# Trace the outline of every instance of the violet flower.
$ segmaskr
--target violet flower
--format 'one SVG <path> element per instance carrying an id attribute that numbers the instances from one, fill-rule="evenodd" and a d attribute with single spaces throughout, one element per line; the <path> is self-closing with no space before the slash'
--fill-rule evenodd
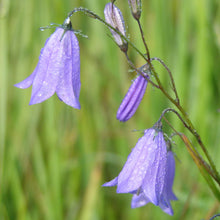
<path id="1" fill-rule="evenodd" d="M 121 32 L 122 35 L 126 36 L 124 21 L 122 14 L 119 8 L 118 8 L 112 3 L 107 3 L 105 7 L 104 12 L 106 22 L 116 29 Z M 126 52 L 128 48 L 128 44 L 127 43 L 124 39 L 122 39 L 120 35 L 110 28 L 109 28 L 115 41 L 122 51 Z"/>
<path id="2" fill-rule="evenodd" d="M 177 198 L 173 192 L 172 189 L 175 173 L 175 160 L 172 151 L 168 151 L 167 155 L 166 172 L 165 180 L 163 190 L 158 204 L 162 210 L 166 213 L 170 215 L 173 215 L 173 211 L 172 207 L 170 203 L 170 200 L 177 200 Z M 148 197 L 147 198 L 145 194 L 142 190 L 139 194 L 134 194 L 132 199 L 131 206 L 133 208 L 135 208 L 143 206 L 150 202 L 151 202 Z"/>
<path id="3" fill-rule="evenodd" d="M 70 17 L 68 17 L 65 21 L 63 25 L 57 28 L 53 34 L 48 38 L 44 46 L 41 51 L 38 64 L 32 74 L 27 78 L 14 86 L 23 89 L 30 87 L 32 84 L 32 93 L 29 105 L 40 103 L 52 96 L 55 92 L 61 101 L 75 108 L 80 109 L 79 97 L 81 84 L 80 79 L 80 63 L 79 44 L 77 39 L 71 27 Z"/>
<path id="4" fill-rule="evenodd" d="M 153 203 L 154 205 L 159 206 L 165 212 L 170 215 L 173 215 L 173 211 L 169 200 L 175 200 L 177 199 L 173 193 L 172 188 L 175 170 L 175 163 L 172 152 L 167 152 L 167 147 L 161 130 L 158 131 L 153 128 L 145 130 L 144 137 L 139 139 L 137 144 L 128 157 L 127 161 L 118 176 L 109 182 L 106 183 L 102 186 L 117 186 L 117 193 L 129 193 L 133 194 L 133 197 L 131 205 L 133 209 L 134 208 L 139 207 L 145 205 L 149 202 Z"/>
<path id="5" fill-rule="evenodd" d="M 145 93 L 147 86 L 147 81 L 142 75 L 138 75 L 131 85 L 120 106 L 117 112 L 117 116 L 116 116 L 118 120 L 124 122 L 128 120 L 133 116 L 137 109 Z M 146 77 L 149 77 L 150 72 L 149 69 L 148 64 L 146 64 L 139 68 L 139 70 L 143 72 L 142 73 L 146 75 Z"/>

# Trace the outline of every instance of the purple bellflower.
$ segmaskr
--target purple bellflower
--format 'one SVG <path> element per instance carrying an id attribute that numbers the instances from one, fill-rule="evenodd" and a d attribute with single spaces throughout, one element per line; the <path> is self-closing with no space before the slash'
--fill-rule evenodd
<path id="1" fill-rule="evenodd" d="M 102 186 L 117 186 L 117 193 L 129 193 L 133 194 L 131 205 L 132 208 L 136 208 L 145 205 L 150 202 L 159 207 L 166 213 L 173 216 L 173 211 L 169 200 L 176 200 L 176 197 L 172 191 L 172 187 L 174 178 L 175 170 L 175 163 L 173 155 L 171 151 L 167 152 L 167 147 L 161 130 L 151 128 L 144 131 L 144 135 L 138 142 L 128 157 L 127 161 L 118 176 L 109 182 L 106 183 Z"/>
<path id="2" fill-rule="evenodd" d="M 71 22 L 69 16 L 64 22 L 64 24 L 56 29 L 54 33 L 48 38 L 44 46 L 41 51 L 38 64 L 32 74 L 27 78 L 14 86 L 23 89 L 30 87 L 32 84 L 32 93 L 29 105 L 40 103 L 51 97 L 55 92 L 61 101 L 75 108 L 80 109 L 79 97 L 81 84 L 80 79 L 80 63 L 79 44 L 77 39 L 72 28 Z"/>
<path id="3" fill-rule="evenodd" d="M 105 7 L 104 12 L 106 22 L 119 31 L 120 31 L 122 35 L 126 36 L 126 33 L 124 21 L 122 14 L 119 8 L 118 8 L 112 3 L 107 3 Z M 123 39 L 122 39 L 120 35 L 110 28 L 109 28 L 115 41 L 122 51 L 126 52 L 128 48 L 128 46 L 127 42 Z"/>
<path id="4" fill-rule="evenodd" d="M 137 109 L 145 93 L 147 86 L 147 81 L 142 75 L 138 75 L 131 85 L 120 106 L 117 112 L 117 116 L 116 116 L 118 120 L 124 122 L 128 120 L 133 116 Z M 150 71 L 147 63 L 138 69 L 147 77 L 149 77 Z"/>
<path id="5" fill-rule="evenodd" d="M 173 215 L 173 211 L 172 207 L 170 203 L 170 200 L 177 200 L 177 198 L 173 192 L 172 189 L 175 173 L 175 160 L 172 151 L 168 151 L 167 156 L 166 170 L 166 174 L 165 176 L 163 190 L 158 204 L 162 210 L 166 213 L 170 215 Z M 152 201 L 149 200 L 149 199 L 142 190 L 139 194 L 134 194 L 132 199 L 131 206 L 133 208 L 135 208 L 143 206 Z"/>

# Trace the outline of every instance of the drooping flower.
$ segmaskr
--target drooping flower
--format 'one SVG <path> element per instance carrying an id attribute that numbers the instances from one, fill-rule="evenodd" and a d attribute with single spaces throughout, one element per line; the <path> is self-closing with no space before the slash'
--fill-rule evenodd
<path id="1" fill-rule="evenodd" d="M 122 35 L 126 36 L 124 21 L 122 14 L 119 8 L 118 8 L 112 3 L 107 3 L 105 7 L 104 12 L 106 22 L 116 29 L 121 32 Z M 122 39 L 120 35 L 110 28 L 109 28 L 111 32 L 113 37 L 114 37 L 115 41 L 122 51 L 126 52 L 128 48 L 128 46 L 127 42 L 123 39 Z"/>
<path id="2" fill-rule="evenodd" d="M 168 151 L 167 155 L 166 172 L 165 180 L 162 194 L 161 195 L 158 205 L 164 212 L 170 215 L 173 215 L 173 211 L 172 207 L 170 203 L 170 200 L 177 200 L 177 198 L 173 192 L 172 189 L 175 173 L 175 160 L 172 151 Z M 146 197 L 145 193 L 142 191 L 138 193 L 140 194 L 134 194 L 132 199 L 131 206 L 133 208 L 135 208 L 143 206 L 150 202 L 151 202 L 148 197 Z"/>
<path id="3" fill-rule="evenodd" d="M 141 15 L 141 0 L 128 0 L 129 5 L 133 16 L 136 20 L 139 20 Z"/>
<path id="4" fill-rule="evenodd" d="M 81 84 L 80 79 L 80 63 L 79 44 L 77 39 L 72 28 L 71 22 L 69 16 L 64 22 L 64 24 L 56 29 L 54 33 L 48 38 L 44 46 L 41 51 L 38 64 L 32 74 L 27 78 L 14 86 L 23 89 L 30 87 L 32 84 L 32 93 L 29 105 L 40 103 L 52 96 L 55 92 L 61 101 L 75 108 L 80 109 L 79 97 Z"/>
<path id="5" fill-rule="evenodd" d="M 117 112 L 117 116 L 116 116 L 118 120 L 124 122 L 128 120 L 133 116 L 137 109 L 145 93 L 147 86 L 147 81 L 142 75 L 138 75 L 131 85 L 120 106 Z M 149 67 L 147 63 L 138 69 L 147 77 L 149 77 Z"/>
<path id="6" fill-rule="evenodd" d="M 117 186 L 117 193 L 129 193 L 133 194 L 133 197 L 131 205 L 133 209 L 134 208 L 139 207 L 145 205 L 150 202 L 157 206 L 160 206 L 161 209 L 168 214 L 172 215 L 173 211 L 169 200 L 176 200 L 176 198 L 172 191 L 172 188 L 175 170 L 175 164 L 173 156 L 171 151 L 167 153 L 167 148 L 166 143 L 164 139 L 162 131 L 152 128 L 146 130 L 143 137 L 139 139 L 137 144 L 128 157 L 127 161 L 118 176 L 111 181 L 104 184 L 103 186 Z"/>

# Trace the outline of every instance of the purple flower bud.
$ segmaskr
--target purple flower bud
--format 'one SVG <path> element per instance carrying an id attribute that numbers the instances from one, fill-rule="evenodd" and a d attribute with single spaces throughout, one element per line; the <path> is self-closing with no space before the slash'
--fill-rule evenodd
<path id="1" fill-rule="evenodd" d="M 164 139 L 162 131 L 158 131 L 153 128 L 145 130 L 144 137 L 141 137 L 138 142 L 128 157 L 127 161 L 118 176 L 111 181 L 104 184 L 103 186 L 117 186 L 117 193 L 129 193 L 133 194 L 132 202 L 131 204 L 132 208 L 136 208 L 145 205 L 150 202 L 159 207 L 165 212 L 170 215 L 173 215 L 173 211 L 169 200 L 175 200 L 177 199 L 173 193 L 172 188 L 175 171 L 175 162 L 171 151 L 167 152 L 167 148 L 166 143 Z"/>
<path id="2" fill-rule="evenodd" d="M 133 16 L 136 20 L 139 20 L 141 15 L 141 0 L 128 0 L 128 2 L 130 6 L 131 11 Z"/>
<path id="3" fill-rule="evenodd" d="M 69 105 L 75 108 L 80 109 L 79 97 L 81 84 L 80 79 L 80 61 L 79 46 L 78 41 L 71 27 L 71 23 L 69 18 L 67 18 L 64 23 L 62 27 L 57 28 L 53 34 L 48 38 L 44 46 L 41 51 L 38 64 L 33 73 L 27 78 L 23 81 L 15 85 L 17 87 L 23 89 L 27 88 L 32 85 L 32 93 L 30 103 L 30 105 L 40 103 L 44 101 L 50 97 L 56 92 L 60 100 Z"/>
<path id="4" fill-rule="evenodd" d="M 121 32 L 122 35 L 126 36 L 125 26 L 124 24 L 124 20 L 121 11 L 112 3 L 107 3 L 105 7 L 104 12 L 106 22 L 116 29 Z M 121 36 L 115 32 L 115 31 L 110 28 L 109 28 L 115 40 L 115 41 L 119 47 L 120 47 L 122 51 L 126 52 L 128 48 L 127 42 L 121 38 Z"/>
<path id="5" fill-rule="evenodd" d="M 139 75 L 138 76 L 133 82 L 130 87 L 121 104 L 117 112 L 117 119 L 124 122 L 128 120 L 133 116 L 137 109 L 145 93 L 147 86 L 147 81 L 143 76 Z M 149 76 L 150 71 L 149 73 L 148 65 L 146 64 L 139 69 L 147 76 Z"/>

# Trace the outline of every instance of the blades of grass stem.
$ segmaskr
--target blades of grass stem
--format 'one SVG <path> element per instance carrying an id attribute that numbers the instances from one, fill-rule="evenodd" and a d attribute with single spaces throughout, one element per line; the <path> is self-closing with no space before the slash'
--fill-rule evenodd
<path id="1" fill-rule="evenodd" d="M 0 64 L 1 68 L 0 75 L 1 80 L 0 81 L 0 202 L 1 200 L 3 179 L 4 177 L 4 158 L 6 139 L 7 119 L 7 96 L 8 96 L 7 92 L 8 74 L 9 74 L 8 67 L 8 52 L 7 31 L 7 22 L 6 17 L 1 17 L 0 20 L 0 25 L 1 29 L 0 34 L 0 46 L 1 50 L 0 57 Z"/>

